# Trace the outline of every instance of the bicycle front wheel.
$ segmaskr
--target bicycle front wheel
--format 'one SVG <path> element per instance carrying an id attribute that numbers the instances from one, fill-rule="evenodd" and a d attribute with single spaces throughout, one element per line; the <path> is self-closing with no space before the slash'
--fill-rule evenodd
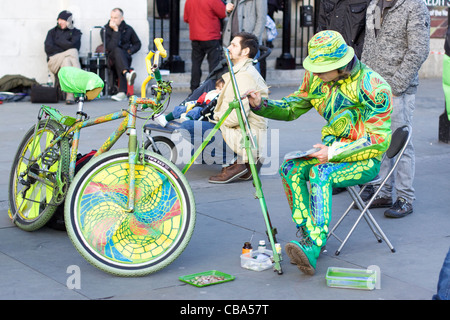
<path id="1" fill-rule="evenodd" d="M 30 128 L 20 143 L 12 164 L 9 181 L 9 214 L 14 223 L 21 229 L 28 231 L 34 231 L 45 225 L 53 215 L 58 205 L 63 201 L 67 187 L 67 174 L 69 169 L 70 147 L 68 139 L 63 139 L 52 148 L 48 148 L 51 142 L 60 134 L 64 132 L 63 126 L 52 120 L 40 120 L 37 125 Z M 45 150 L 46 154 L 41 154 Z"/>
<path id="2" fill-rule="evenodd" d="M 195 201 L 190 187 L 185 177 L 175 165 L 157 154 L 145 151 L 143 164 L 137 164 L 135 168 L 135 187 L 136 193 L 134 211 L 128 210 L 129 169 L 127 149 L 120 149 L 111 151 L 91 160 L 76 176 L 69 189 L 65 204 L 65 220 L 67 232 L 75 247 L 89 263 L 106 272 L 121 276 L 141 276 L 160 270 L 175 260 L 186 247 L 191 237 L 196 220 Z"/>

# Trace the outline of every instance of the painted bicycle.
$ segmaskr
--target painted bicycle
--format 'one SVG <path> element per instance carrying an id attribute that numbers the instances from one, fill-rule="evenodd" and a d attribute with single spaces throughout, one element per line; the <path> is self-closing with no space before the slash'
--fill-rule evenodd
<path id="1" fill-rule="evenodd" d="M 58 110 L 43 105 L 37 123 L 25 135 L 14 158 L 9 183 L 9 216 L 19 228 L 29 231 L 37 230 L 47 223 L 59 205 L 65 200 L 64 211 L 65 223 L 69 237 L 80 254 L 90 263 L 103 271 L 122 276 L 141 276 L 160 270 L 175 260 L 186 247 L 191 237 L 196 219 L 195 202 L 191 188 L 184 175 L 231 112 L 235 109 L 244 138 L 243 145 L 247 153 L 256 191 L 255 197 L 259 200 L 267 229 L 267 233 L 273 252 L 274 270 L 281 274 L 281 256 L 275 249 L 275 240 L 276 229 L 272 227 L 252 152 L 257 147 L 243 107 L 227 48 L 225 53 L 236 99 L 230 103 L 228 109 L 181 171 L 167 158 L 138 146 L 136 131 L 136 115 L 138 110 L 151 110 L 149 119 L 162 113 L 170 96 L 171 90 L 170 82 L 162 81 L 158 66 L 159 58 L 167 54 L 162 46 L 162 39 L 154 39 L 158 51 L 149 53 L 146 58 L 147 71 L 149 75 L 142 85 L 140 98 L 131 96 L 128 109 L 90 120 L 83 111 L 84 98 L 91 99 L 101 91 L 103 85 L 81 80 L 89 73 L 80 70 L 78 75 L 66 78 L 61 70 L 60 84 L 79 96 L 77 118 L 62 115 Z M 124 119 L 86 165 L 75 176 L 75 166 L 81 129 L 120 118 Z M 125 131 L 129 136 L 128 149 L 109 150 Z M 146 86 L 153 77 L 158 84 L 152 90 L 153 98 L 145 98 Z"/>
<path id="2" fill-rule="evenodd" d="M 139 276 L 160 270 L 175 260 L 185 248 L 191 237 L 196 219 L 195 202 L 189 183 L 177 167 L 165 158 L 138 146 L 136 131 L 136 116 L 138 111 L 150 111 L 150 117 L 162 111 L 171 93 L 171 83 L 161 79 L 158 67 L 159 56 L 166 56 L 161 39 L 154 39 L 159 51 L 149 53 L 146 59 L 149 74 L 143 86 L 154 77 L 157 85 L 153 90 L 153 98 L 130 97 L 128 109 L 91 119 L 83 112 L 83 101 L 95 98 L 103 87 L 103 81 L 92 73 L 69 67 L 62 68 L 58 75 L 64 91 L 75 93 L 79 98 L 77 118 L 62 115 L 58 110 L 47 106 L 41 107 L 37 122 L 25 135 L 14 158 L 10 175 L 9 190 L 9 216 L 19 228 L 28 231 L 37 230 L 47 223 L 59 205 L 64 201 L 65 222 L 68 235 L 76 248 L 87 261 L 103 271 L 122 276 Z M 118 127 L 97 151 L 92 159 L 76 174 L 74 175 L 81 129 L 123 118 Z M 126 132 L 128 136 L 128 149 L 111 150 L 112 145 Z"/>

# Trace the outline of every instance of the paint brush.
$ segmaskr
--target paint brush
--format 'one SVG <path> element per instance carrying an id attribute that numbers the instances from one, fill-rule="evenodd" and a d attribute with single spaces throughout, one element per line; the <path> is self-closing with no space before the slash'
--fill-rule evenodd
<path id="1" fill-rule="evenodd" d="M 251 93 L 254 93 L 262 91 L 270 88 L 272 86 L 268 86 L 268 87 L 257 90 Z M 241 99 L 244 99 L 248 97 L 249 95 L 247 94 L 243 94 L 245 95 L 241 96 Z"/>

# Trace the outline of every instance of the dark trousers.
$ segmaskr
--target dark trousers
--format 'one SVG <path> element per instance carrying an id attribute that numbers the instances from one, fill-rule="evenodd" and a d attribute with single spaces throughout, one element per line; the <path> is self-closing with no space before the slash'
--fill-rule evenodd
<path id="1" fill-rule="evenodd" d="M 119 82 L 119 92 L 127 92 L 127 83 L 125 75 L 123 74 L 123 70 L 129 70 L 131 65 L 132 58 L 127 52 L 119 47 L 115 47 L 113 51 L 109 52 L 109 61 L 110 67 L 117 75 Z"/>
<path id="2" fill-rule="evenodd" d="M 198 88 L 200 84 L 202 74 L 201 67 L 204 58 L 206 55 L 209 67 L 209 72 L 212 72 L 216 65 L 221 61 L 222 55 L 222 49 L 220 40 L 211 40 L 209 41 L 192 41 L 192 49 L 191 58 L 192 62 L 191 73 L 191 79 L 190 86 L 191 92 Z"/>

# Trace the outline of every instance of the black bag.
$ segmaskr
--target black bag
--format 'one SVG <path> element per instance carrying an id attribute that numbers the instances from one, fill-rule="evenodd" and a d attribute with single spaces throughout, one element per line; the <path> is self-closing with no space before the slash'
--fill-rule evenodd
<path id="1" fill-rule="evenodd" d="M 57 87 L 53 87 L 38 85 L 34 85 L 31 89 L 31 95 L 30 93 L 31 102 L 34 103 L 57 103 L 59 100 L 58 88 Z"/>
<path id="2" fill-rule="evenodd" d="M 64 219 L 64 203 L 63 201 L 58 207 L 52 217 L 47 223 L 46 226 L 56 230 L 65 231 L 66 229 Z M 79 153 L 77 156 L 77 159 L 75 169 L 75 174 L 91 159 L 96 152 L 98 150 L 92 150 L 87 154 L 83 155 Z"/>

